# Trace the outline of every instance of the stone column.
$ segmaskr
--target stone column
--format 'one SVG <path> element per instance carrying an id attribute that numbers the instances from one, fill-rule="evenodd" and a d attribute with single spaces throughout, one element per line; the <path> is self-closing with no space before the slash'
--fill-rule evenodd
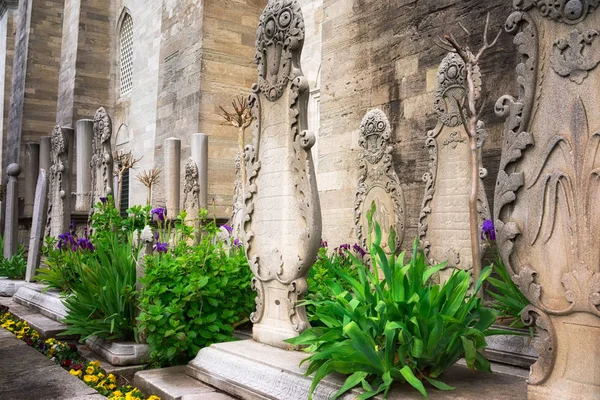
<path id="1" fill-rule="evenodd" d="M 21 171 L 20 165 L 13 163 L 7 167 L 8 180 L 5 201 L 5 208 L 6 212 L 5 219 L 4 242 L 4 257 L 9 258 L 16 254 L 18 247 L 17 231 L 18 227 L 18 177 Z"/>
<path id="2" fill-rule="evenodd" d="M 90 164 L 92 157 L 93 125 L 94 121 L 90 119 L 82 119 L 77 121 L 76 126 L 76 199 L 75 210 L 88 212 L 91 206 L 90 202 L 91 178 Z"/>
<path id="3" fill-rule="evenodd" d="M 199 194 L 200 208 L 206 208 L 208 203 L 208 135 L 201 133 L 197 133 L 192 135 L 191 155 L 197 167 L 198 173 Z"/>
<path id="4" fill-rule="evenodd" d="M 28 216 L 32 215 L 34 204 L 34 199 L 39 169 L 40 144 L 29 143 L 26 145 L 25 156 L 25 166 L 26 164 L 25 173 L 24 215 Z"/>
<path id="5" fill-rule="evenodd" d="M 167 138 L 164 143 L 164 161 L 165 159 L 164 171 L 165 181 L 167 217 L 171 219 L 176 218 L 179 213 L 180 207 L 180 198 L 181 154 L 181 140 L 176 138 Z"/>
<path id="6" fill-rule="evenodd" d="M 35 200 L 33 210 L 32 222 L 28 252 L 27 267 L 25 281 L 30 282 L 35 274 L 35 270 L 39 267 L 41 255 L 41 248 L 43 243 L 45 222 L 46 222 L 46 210 L 48 190 L 48 183 L 47 174 L 44 169 L 40 169 L 39 172 L 35 194 Z"/>
<path id="7" fill-rule="evenodd" d="M 72 156 L 73 150 L 73 141 L 74 133 L 73 129 L 56 126 L 53 131 L 52 138 L 51 164 L 49 174 L 49 180 L 48 209 L 46 225 L 46 235 L 56 237 L 66 231 L 71 221 L 71 175 L 73 160 Z"/>
<path id="8" fill-rule="evenodd" d="M 44 137 L 40 138 L 39 161 L 39 169 L 44 169 L 47 173 L 50 169 L 51 161 L 51 139 L 48 135 L 48 137 Z"/>

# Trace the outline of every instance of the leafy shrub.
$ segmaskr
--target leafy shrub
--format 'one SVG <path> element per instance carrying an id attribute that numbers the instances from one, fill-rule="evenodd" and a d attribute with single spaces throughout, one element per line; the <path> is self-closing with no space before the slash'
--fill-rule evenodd
<path id="1" fill-rule="evenodd" d="M 19 245 L 18 252 L 11 257 L 7 259 L 0 254 L 0 276 L 5 277 L 9 279 L 24 279 L 26 272 L 27 265 L 26 254 L 25 248 L 21 245 Z M 0 236 L 0 252 L 4 247 L 4 240 L 2 236 Z"/>
<path id="2" fill-rule="evenodd" d="M 153 363 L 160 366 L 183 364 L 193 358 L 201 348 L 213 343 L 232 340 L 234 327 L 246 322 L 248 316 L 254 309 L 254 294 L 250 287 L 252 275 L 242 248 L 234 245 L 230 239 L 226 244 L 216 239 L 218 230 L 213 220 L 203 228 L 204 232 L 198 245 L 192 246 L 183 240 L 175 247 L 163 253 L 157 252 L 146 258 L 146 275 L 143 280 L 144 286 L 140 299 L 139 329 L 145 336 L 150 349 L 150 356 Z M 180 225 L 175 228 L 175 235 L 185 237 L 184 226 Z"/>
<path id="3" fill-rule="evenodd" d="M 438 380 L 444 371 L 461 358 L 465 358 L 469 369 L 490 371 L 489 361 L 478 351 L 486 346 L 485 337 L 500 332 L 489 330 L 496 318 L 496 312 L 483 306 L 480 298 L 469 295 L 470 273 L 456 270 L 444 285 L 428 283 L 429 278 L 445 266 L 427 267 L 423 253 L 419 252 L 415 241 L 412 259 L 404 266 L 404 253 L 399 256 L 385 254 L 381 247 L 381 230 L 378 224 L 372 224 L 373 208 L 368 216 L 375 237 L 370 246 L 373 271 L 363 262 L 354 257 L 358 280 L 341 271 L 336 272 L 341 282 L 352 287 L 352 291 L 345 290 L 341 284 L 334 284 L 329 288 L 333 300 L 307 301 L 315 306 L 316 316 L 326 326 L 310 328 L 296 338 L 289 339 L 288 343 L 307 346 L 314 354 L 304 360 L 310 362 L 306 375 L 315 374 L 311 388 L 311 396 L 319 381 L 329 374 L 336 372 L 350 375 L 334 398 L 359 385 L 366 391 L 360 398 L 365 400 L 383 392 L 385 398 L 393 382 L 407 382 L 427 398 L 423 382 L 428 382 L 438 389 L 449 390 L 454 389 Z M 477 292 L 492 270 L 486 267 L 475 287 Z M 390 234 L 390 245 L 394 244 L 395 234 Z M 378 267 L 384 275 L 380 282 Z"/>

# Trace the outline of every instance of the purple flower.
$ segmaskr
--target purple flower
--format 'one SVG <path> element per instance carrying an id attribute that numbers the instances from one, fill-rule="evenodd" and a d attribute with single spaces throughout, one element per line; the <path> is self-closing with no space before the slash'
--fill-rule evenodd
<path id="1" fill-rule="evenodd" d="M 158 220 L 162 222 L 165 220 L 165 208 L 158 207 L 151 210 L 151 215 L 157 215 Z"/>
<path id="2" fill-rule="evenodd" d="M 99 198 L 102 203 L 103 204 L 107 204 L 108 202 L 108 197 L 101 197 Z"/>
<path id="3" fill-rule="evenodd" d="M 327 241 L 326 241 L 322 239 L 321 238 L 320 247 L 324 248 L 328 248 L 328 244 Z"/>
<path id="4" fill-rule="evenodd" d="M 69 230 L 72 235 L 75 235 L 76 233 L 76 225 L 75 220 L 72 220 L 70 225 L 69 226 Z"/>
<path id="5" fill-rule="evenodd" d="M 233 231 L 233 228 L 230 226 L 226 224 L 222 225 L 222 228 L 226 229 L 229 233 L 230 235 Z"/>
<path id="6" fill-rule="evenodd" d="M 164 242 L 166 243 L 157 242 L 153 247 L 154 250 L 160 253 L 166 253 L 168 249 L 168 243 Z"/>
<path id="7" fill-rule="evenodd" d="M 485 220 L 482 225 L 481 232 L 481 239 L 487 239 L 493 241 L 497 240 L 496 239 L 495 228 L 492 221 L 490 220 Z"/>
<path id="8" fill-rule="evenodd" d="M 154 240 L 157 241 L 159 240 L 159 234 L 158 230 L 154 232 Z"/>
<path id="9" fill-rule="evenodd" d="M 83 250 L 87 250 L 94 251 L 95 249 L 93 245 L 88 238 L 80 238 L 79 240 L 78 238 L 77 245 L 78 247 Z"/>
<path id="10" fill-rule="evenodd" d="M 77 243 L 76 239 L 71 232 L 65 232 L 67 233 L 60 234 L 59 237 L 59 241 L 57 245 L 57 248 L 61 250 L 67 248 L 71 247 L 71 248 L 75 247 L 75 252 Z"/>
<path id="11" fill-rule="evenodd" d="M 366 255 L 366 251 L 358 244 L 354 244 L 353 247 L 354 252 L 362 258 Z"/>
<path id="12" fill-rule="evenodd" d="M 233 243 L 233 246 L 238 247 L 240 247 L 242 244 L 240 240 L 236 238 Z"/>

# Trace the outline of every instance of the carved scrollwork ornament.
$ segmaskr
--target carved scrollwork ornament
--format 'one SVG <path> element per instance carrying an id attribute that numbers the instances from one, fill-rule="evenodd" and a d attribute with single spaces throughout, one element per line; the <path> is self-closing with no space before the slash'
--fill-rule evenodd
<path id="1" fill-rule="evenodd" d="M 113 194 L 113 160 L 111 143 L 112 131 L 112 121 L 109 115 L 105 109 L 102 107 L 95 113 L 93 125 L 92 156 L 90 164 L 91 172 L 91 190 L 90 194 L 91 200 L 91 212 L 92 214 L 94 205 L 99 201 L 101 197 L 106 197 Z"/>
<path id="2" fill-rule="evenodd" d="M 372 205 L 365 204 L 370 192 L 374 190 L 381 190 L 385 196 L 389 197 L 393 205 L 393 210 L 378 210 L 377 213 L 390 213 L 390 223 L 396 232 L 396 251 L 402 243 L 405 231 L 405 204 L 403 191 L 400 182 L 393 165 L 393 159 L 391 154 L 393 150 L 390 144 L 391 128 L 388 120 L 384 112 L 378 109 L 373 109 L 366 114 L 361 123 L 360 129 L 359 144 L 361 151 L 358 162 L 359 168 L 359 180 L 357 185 L 355 201 L 355 226 L 358 242 L 365 246 L 368 232 L 364 232 L 365 219 L 364 210 Z M 376 214 L 375 219 L 384 226 L 384 221 L 378 219 Z M 385 226 L 386 230 L 390 226 Z"/>
<path id="3" fill-rule="evenodd" d="M 513 7 L 517 10 L 528 11 L 535 7 L 540 13 L 544 17 L 554 21 L 572 25 L 582 22 L 593 11 L 600 5 L 600 0 L 513 0 Z"/>
<path id="4" fill-rule="evenodd" d="M 531 372 L 527 383 L 533 385 L 537 385 L 541 384 L 548 379 L 556 361 L 556 334 L 552 322 L 548 316 L 538 309 L 530 305 L 525 308 L 521 313 L 521 318 L 526 327 L 533 327 L 536 329 L 537 337 L 534 341 L 534 345 L 539 358 L 531 367 Z"/>
<path id="5" fill-rule="evenodd" d="M 50 236 L 52 228 L 52 219 L 53 215 L 58 216 L 64 213 L 62 201 L 65 199 L 66 193 L 63 187 L 63 174 L 67 171 L 68 161 L 68 156 L 69 140 L 62 128 L 57 124 L 53 130 L 51 136 L 51 164 L 49 170 L 49 178 L 48 205 L 46 221 L 46 236 Z"/>

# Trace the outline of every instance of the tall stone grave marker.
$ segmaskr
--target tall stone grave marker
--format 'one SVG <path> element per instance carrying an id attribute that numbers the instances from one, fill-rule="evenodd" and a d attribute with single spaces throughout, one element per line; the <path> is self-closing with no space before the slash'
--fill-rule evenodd
<path id="1" fill-rule="evenodd" d="M 66 231 L 70 223 L 71 211 L 71 180 L 73 129 L 61 127 L 57 125 L 54 129 L 51 136 L 51 163 L 49 177 L 48 206 L 46 226 L 46 236 L 56 237 Z"/>
<path id="2" fill-rule="evenodd" d="M 314 134 L 306 131 L 308 91 L 308 81 L 303 75 L 299 64 L 304 38 L 304 24 L 300 6 L 296 0 L 270 0 L 259 21 L 255 61 L 258 66 L 258 83 L 253 86 L 250 104 L 255 121 L 253 125 L 253 142 L 248 151 L 248 192 L 245 203 L 244 239 L 247 258 L 254 275 L 252 285 L 257 292 L 257 308 L 250 318 L 253 323 L 253 336 L 256 341 L 278 347 L 290 348 L 283 340 L 296 336 L 309 326 L 304 307 L 297 307 L 307 291 L 306 276 L 317 256 L 321 235 L 321 217 L 316 178 L 310 150 L 315 142 Z"/>
<path id="3" fill-rule="evenodd" d="M 506 30 L 515 36 L 514 41 L 520 57 L 516 70 L 520 91 L 518 98 L 505 94 L 496 104 L 496 114 L 506 117 L 503 148 L 496 188 L 494 213 L 498 244 L 502 258 L 514 280 L 532 303 L 522 314 L 525 322 L 537 327 L 539 360 L 532 368 L 529 381 L 529 399 L 600 399 L 600 67 L 600 3 L 596 0 L 578 0 L 536 1 L 514 1 L 515 12 L 506 21 Z"/>
<path id="4" fill-rule="evenodd" d="M 7 168 L 8 181 L 7 184 L 5 204 L 5 212 L 4 247 L 3 252 L 4 258 L 10 258 L 17 253 L 18 247 L 18 240 L 17 236 L 18 224 L 18 177 L 21 171 L 21 169 L 19 165 L 15 163 L 10 163 Z"/>
<path id="5" fill-rule="evenodd" d="M 76 122 L 76 128 L 75 132 L 76 138 L 76 188 L 75 209 L 78 211 L 89 211 L 91 207 L 91 183 L 92 175 L 91 160 L 93 152 L 94 133 L 93 130 L 94 121 L 89 119 L 81 119 Z"/>
<path id="6" fill-rule="evenodd" d="M 46 208 L 48 192 L 48 181 L 46 171 L 40 168 L 37 182 L 33 212 L 28 253 L 27 266 L 25 281 L 30 282 L 35 274 L 35 270 L 39 267 L 41 255 L 41 248 L 43 243 L 44 233 L 44 229 L 46 218 Z"/>
<path id="7" fill-rule="evenodd" d="M 39 170 L 40 145 L 36 143 L 29 143 L 26 145 L 25 160 L 27 167 L 25 171 L 25 182 L 24 205 L 24 216 L 31 216 L 33 211 L 34 205 L 35 193 Z"/>
<path id="8" fill-rule="evenodd" d="M 172 137 L 164 140 L 164 160 L 165 166 L 164 170 L 165 182 L 167 216 L 170 219 L 175 219 L 178 215 L 180 211 L 180 180 L 181 172 L 180 168 L 181 160 L 181 140 L 177 138 Z"/>
<path id="9" fill-rule="evenodd" d="M 99 202 L 101 197 L 107 197 L 114 194 L 113 187 L 113 159 L 111 143 L 112 129 L 112 122 L 111 118 L 104 108 L 100 107 L 94 117 L 93 128 L 92 155 L 90 165 L 92 175 L 91 176 L 90 207 L 92 208 Z"/>
<path id="10" fill-rule="evenodd" d="M 245 155 L 238 153 L 235 160 L 235 176 L 233 204 L 231 219 L 230 223 L 233 229 L 233 234 L 235 238 L 242 238 L 242 232 L 245 206 L 244 201 L 241 170 L 242 165 L 241 158 Z"/>
<path id="11" fill-rule="evenodd" d="M 395 252 L 402 243 L 405 231 L 405 203 L 403 191 L 393 165 L 392 154 L 392 146 L 390 145 L 391 129 L 389 122 L 384 112 L 378 109 L 373 109 L 366 114 L 361 123 L 359 142 L 361 149 L 359 164 L 360 175 L 355 200 L 355 227 L 358 240 L 364 247 L 367 243 L 368 233 L 367 213 L 374 202 L 376 207 L 374 220 L 380 224 L 382 231 L 382 248 L 387 253 Z M 389 249 L 388 238 L 392 228 L 396 233 L 396 241 L 395 248 Z"/>
<path id="12" fill-rule="evenodd" d="M 198 169 L 196 164 L 190 156 L 185 165 L 184 190 L 183 206 L 186 213 L 186 220 L 193 224 L 194 226 L 198 227 L 199 212 L 200 206 L 200 185 L 198 179 Z"/>
<path id="13" fill-rule="evenodd" d="M 443 60 L 438 70 L 435 98 L 435 106 L 438 122 L 435 128 L 427 133 L 426 145 L 430 156 L 430 170 L 423 176 L 426 186 L 419 222 L 419 241 L 430 263 L 435 264 L 447 261 L 447 268 L 439 273 L 442 282 L 448 279 L 454 269 L 458 268 L 472 272 L 473 268 L 470 231 L 469 202 L 471 183 L 471 170 L 469 137 L 462 121 L 459 106 L 465 100 L 466 72 L 464 62 L 457 53 L 449 53 Z M 478 206 L 479 226 L 487 219 L 491 219 L 490 211 L 482 180 L 480 178 L 479 187 Z M 486 134 L 482 121 L 478 127 L 478 144 L 480 153 Z M 479 177 L 484 178 L 488 172 L 479 164 Z"/>

